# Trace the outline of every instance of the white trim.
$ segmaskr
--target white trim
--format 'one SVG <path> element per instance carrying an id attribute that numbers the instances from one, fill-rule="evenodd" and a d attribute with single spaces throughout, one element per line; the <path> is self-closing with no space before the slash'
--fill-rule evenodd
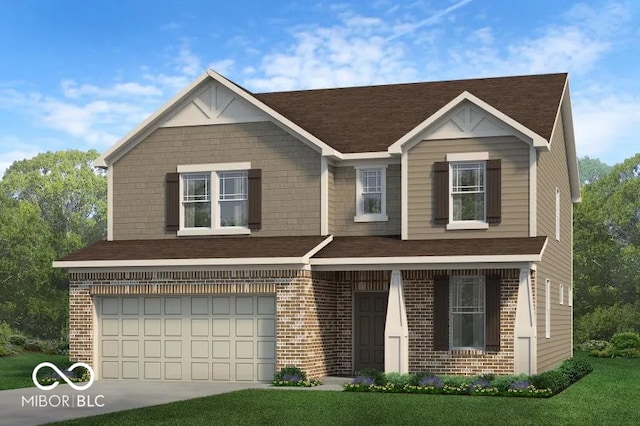
<path id="1" fill-rule="evenodd" d="M 183 265 L 161 266 L 133 266 L 123 267 L 119 266 L 115 267 L 98 267 L 86 266 L 68 267 L 62 266 L 59 268 L 64 268 L 70 273 L 103 273 L 116 272 L 120 273 L 129 272 L 180 272 L 203 271 L 258 271 L 273 270 L 277 267 L 277 270 L 312 270 L 308 264 L 298 263 L 290 264 L 255 264 L 239 265 L 235 264 L 221 265 Z"/>
<path id="2" fill-rule="evenodd" d="M 516 315 L 514 329 L 514 374 L 533 374 L 536 370 L 536 361 L 535 357 L 536 349 L 535 317 L 533 295 L 531 282 L 530 267 L 524 267 L 520 269 L 518 295 L 516 309 Z M 529 368 L 518 369 L 523 364 L 527 364 Z"/>
<path id="3" fill-rule="evenodd" d="M 394 268 L 391 272 L 388 295 L 388 303 L 385 322 L 384 337 L 384 369 L 385 373 L 395 372 L 405 374 L 409 372 L 409 334 L 401 271 Z"/>
<path id="4" fill-rule="evenodd" d="M 332 164 L 338 167 L 356 167 L 367 168 L 386 167 L 393 164 L 401 164 L 401 160 L 399 156 L 392 157 L 381 159 L 362 159 L 346 160 L 334 159 Z"/>
<path id="5" fill-rule="evenodd" d="M 176 231 L 176 235 L 180 237 L 185 236 L 200 236 L 223 235 L 251 235 L 251 230 L 247 227 L 221 227 L 217 228 L 188 228 L 180 229 Z M 214 220 L 212 217 L 212 221 Z"/>
<path id="6" fill-rule="evenodd" d="M 180 165 L 177 166 L 177 173 L 191 173 L 206 172 L 229 171 L 241 170 L 242 171 L 251 169 L 251 162 L 236 162 L 232 163 L 218 163 L 202 164 Z"/>
<path id="7" fill-rule="evenodd" d="M 408 240 L 408 152 L 403 150 L 401 157 L 401 240 Z"/>
<path id="8" fill-rule="evenodd" d="M 333 235 L 330 235 L 313 248 L 310 250 L 302 257 L 304 261 L 308 264 L 312 256 L 313 256 L 322 249 L 333 241 Z"/>
<path id="9" fill-rule="evenodd" d="M 114 199 L 113 192 L 114 185 L 113 178 L 113 167 L 107 169 L 107 241 L 113 241 L 114 225 Z"/>
<path id="10" fill-rule="evenodd" d="M 388 148 L 388 152 L 392 154 L 399 154 L 404 150 L 408 150 L 414 145 L 419 142 L 416 137 L 422 132 L 432 125 L 464 101 L 468 101 L 474 104 L 521 133 L 528 139 L 524 141 L 542 150 L 548 150 L 548 141 L 539 135 L 495 108 L 479 98 L 466 91 L 459 95 L 402 137 Z"/>
<path id="11" fill-rule="evenodd" d="M 570 286 L 568 292 L 568 306 L 573 307 L 573 288 L 574 287 Z"/>
<path id="12" fill-rule="evenodd" d="M 475 230 L 488 229 L 490 225 L 486 222 L 478 221 L 458 221 L 456 222 L 449 222 L 446 226 L 446 230 Z"/>
<path id="13" fill-rule="evenodd" d="M 411 263 L 395 264 L 391 263 L 383 264 L 357 264 L 335 265 L 312 265 L 310 270 L 317 271 L 386 271 L 395 269 L 406 270 L 462 270 L 485 269 L 519 269 L 531 263 L 529 262 L 499 262 L 477 263 L 435 263 L 431 264 L 423 263 Z"/>
<path id="14" fill-rule="evenodd" d="M 489 152 L 466 152 L 464 153 L 450 153 L 446 154 L 446 161 L 451 162 L 476 161 L 487 161 L 489 158 Z"/>
<path id="15" fill-rule="evenodd" d="M 329 234 L 329 179 L 328 160 L 326 156 L 321 156 L 320 171 L 321 169 L 320 182 L 321 205 L 320 214 L 321 235 L 325 236 Z"/>
<path id="16" fill-rule="evenodd" d="M 342 153 L 336 152 L 336 158 L 347 161 L 350 160 L 359 160 L 382 159 L 389 159 L 393 158 L 393 155 L 386 151 L 380 152 L 373 152 L 351 153 Z"/>
<path id="17" fill-rule="evenodd" d="M 359 257 L 349 258 L 345 257 L 341 258 L 314 258 L 310 259 L 311 266 L 318 265 L 364 265 L 391 264 L 395 265 L 414 264 L 438 264 L 461 263 L 487 263 L 498 262 L 502 263 L 515 262 L 540 262 L 542 257 L 542 253 L 538 254 L 514 255 L 482 255 L 448 256 L 414 256 L 392 257 Z"/>
<path id="18" fill-rule="evenodd" d="M 354 222 L 375 222 L 388 221 L 387 210 L 386 170 L 387 165 L 376 167 L 355 166 L 356 174 L 356 187 L 355 191 L 356 215 L 354 218 Z M 368 214 L 364 213 L 364 207 L 362 197 L 362 171 L 380 171 L 381 187 L 381 209 L 380 213 L 372 213 Z"/>
<path id="19" fill-rule="evenodd" d="M 559 303 L 560 305 L 564 305 L 564 284 L 560 284 L 559 287 Z"/>
<path id="20" fill-rule="evenodd" d="M 176 259 L 158 259 L 136 260 L 103 260 L 81 261 L 53 261 L 53 268 L 104 268 L 135 267 L 190 266 L 225 266 L 248 265 L 279 265 L 290 264 L 302 266 L 308 264 L 303 257 L 265 257 L 261 258 L 208 258 Z"/>
<path id="21" fill-rule="evenodd" d="M 537 153 L 536 149 L 532 146 L 529 151 L 529 236 L 533 237 L 537 236 Z"/>

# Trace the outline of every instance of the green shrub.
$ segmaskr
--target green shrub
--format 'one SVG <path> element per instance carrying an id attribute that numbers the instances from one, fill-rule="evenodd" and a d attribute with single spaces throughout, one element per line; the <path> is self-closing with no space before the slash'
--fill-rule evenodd
<path id="1" fill-rule="evenodd" d="M 549 389 L 555 394 L 561 391 L 570 385 L 568 378 L 564 373 L 558 370 L 551 370 L 535 375 L 531 376 L 531 383 L 535 388 L 540 389 Z"/>
<path id="2" fill-rule="evenodd" d="M 612 347 L 608 347 L 602 350 L 595 349 L 589 352 L 589 355 L 593 357 L 604 358 L 610 358 L 614 357 L 614 353 Z"/>
<path id="3" fill-rule="evenodd" d="M 589 352 L 595 350 L 603 350 L 609 347 L 610 343 L 605 340 L 589 340 L 580 344 L 576 345 L 576 348 L 581 351 Z"/>
<path id="4" fill-rule="evenodd" d="M 625 332 L 621 333 L 618 333 L 613 336 L 611 340 L 611 344 L 615 352 L 616 351 L 630 349 L 640 349 L 640 337 L 638 334 L 631 332 Z"/>
<path id="5" fill-rule="evenodd" d="M 395 388 L 402 388 L 406 385 L 412 383 L 414 380 L 414 374 L 405 374 L 393 372 L 391 373 L 385 373 L 385 380 L 386 384 L 393 384 Z"/>
<path id="6" fill-rule="evenodd" d="M 520 381 L 528 380 L 530 378 L 527 376 L 516 376 L 510 375 L 508 376 L 497 376 L 491 381 L 492 386 L 496 387 L 499 391 L 504 392 L 508 391 L 508 390 L 513 383 Z"/>
<path id="7" fill-rule="evenodd" d="M 21 347 L 25 345 L 26 339 L 24 336 L 17 334 L 13 334 L 8 337 L 8 341 L 12 344 Z"/>
<path id="8" fill-rule="evenodd" d="M 0 343 L 6 343 L 11 335 L 16 334 L 16 331 L 11 328 L 7 322 L 1 321 L 0 322 Z"/>
<path id="9" fill-rule="evenodd" d="M 356 372 L 356 377 L 369 377 L 373 379 L 374 384 L 379 385 L 384 385 L 386 380 L 385 373 L 377 370 L 373 368 L 366 368 Z"/>
<path id="10" fill-rule="evenodd" d="M 35 339 L 29 339 L 24 343 L 23 348 L 28 351 L 41 352 L 43 343 L 42 341 Z"/>
<path id="11" fill-rule="evenodd" d="M 460 387 L 465 386 L 470 384 L 473 379 L 468 377 L 462 376 L 446 376 L 442 377 L 442 379 L 444 386 L 456 387 Z"/>
<path id="12" fill-rule="evenodd" d="M 57 341 L 53 340 L 49 340 L 41 342 L 41 350 L 44 354 L 53 355 L 58 355 L 59 353 L 59 344 Z"/>
<path id="13" fill-rule="evenodd" d="M 306 381 L 307 377 L 306 372 L 299 368 L 294 366 L 289 366 L 287 367 L 283 367 L 280 371 L 276 373 L 274 377 L 274 381 L 297 382 L 302 381 Z"/>
<path id="14" fill-rule="evenodd" d="M 413 374 L 409 383 L 409 385 L 414 386 L 418 386 L 420 382 L 423 377 L 432 377 L 437 375 L 435 373 L 427 372 L 419 372 L 414 374 Z"/>
<path id="15" fill-rule="evenodd" d="M 559 371 L 563 373 L 568 378 L 569 384 L 574 383 L 592 371 L 593 369 L 591 365 L 588 361 L 584 359 L 574 358 L 569 358 L 571 359 L 564 360 L 559 367 Z"/>
<path id="16" fill-rule="evenodd" d="M 5 346 L 5 344 L 1 343 L 0 344 L 0 357 L 8 356 L 9 354 L 9 352 Z"/>
<path id="17" fill-rule="evenodd" d="M 633 304 L 615 304 L 617 305 L 596 308 L 593 312 L 584 315 L 576 319 L 574 327 L 574 342 L 583 342 L 594 339 L 599 340 L 610 340 L 615 333 L 626 332 L 640 332 L 640 312 Z"/>

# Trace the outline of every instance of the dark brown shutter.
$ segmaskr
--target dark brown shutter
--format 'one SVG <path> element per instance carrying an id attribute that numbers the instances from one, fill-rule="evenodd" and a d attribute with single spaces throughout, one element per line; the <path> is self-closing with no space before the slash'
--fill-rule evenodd
<path id="1" fill-rule="evenodd" d="M 485 314 L 486 326 L 485 347 L 487 351 L 500 351 L 500 275 L 488 275 L 486 278 L 486 287 L 485 291 L 486 303 Z"/>
<path id="2" fill-rule="evenodd" d="M 173 232 L 179 230 L 179 191 L 180 173 L 167 173 L 165 179 L 165 221 L 166 231 Z"/>
<path id="3" fill-rule="evenodd" d="M 434 165 L 434 224 L 445 225 L 449 222 L 449 162 L 436 162 Z"/>
<path id="4" fill-rule="evenodd" d="M 261 169 L 250 169 L 248 172 L 248 225 L 249 229 L 256 230 L 261 229 L 261 212 L 262 196 L 261 173 Z"/>
<path id="5" fill-rule="evenodd" d="M 434 318 L 434 342 L 433 346 L 434 350 L 443 351 L 447 351 L 449 347 L 449 277 L 445 275 L 443 276 L 436 276 L 434 279 L 434 310 L 433 314 Z"/>
<path id="6" fill-rule="evenodd" d="M 486 207 L 487 223 L 501 223 L 501 159 L 495 159 L 493 160 L 488 160 L 486 164 L 486 181 L 487 189 L 486 187 L 487 195 L 486 200 L 487 204 Z"/>

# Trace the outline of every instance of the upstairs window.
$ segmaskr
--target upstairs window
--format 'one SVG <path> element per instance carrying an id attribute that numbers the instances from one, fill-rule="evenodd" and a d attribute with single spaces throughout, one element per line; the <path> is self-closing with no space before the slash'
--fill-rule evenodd
<path id="1" fill-rule="evenodd" d="M 451 216 L 452 222 L 469 221 L 485 222 L 485 162 L 463 162 L 461 163 L 451 163 Z"/>
<path id="2" fill-rule="evenodd" d="M 229 163 L 225 164 L 192 165 L 178 166 L 178 173 L 168 173 L 166 177 L 166 231 L 177 231 L 177 236 L 227 234 L 249 234 L 251 229 L 261 229 L 261 169 L 249 169 L 250 163 Z"/>
<path id="3" fill-rule="evenodd" d="M 386 166 L 379 168 L 356 168 L 356 215 L 354 218 L 354 222 L 363 222 L 384 221 L 388 220 L 386 213 Z"/>

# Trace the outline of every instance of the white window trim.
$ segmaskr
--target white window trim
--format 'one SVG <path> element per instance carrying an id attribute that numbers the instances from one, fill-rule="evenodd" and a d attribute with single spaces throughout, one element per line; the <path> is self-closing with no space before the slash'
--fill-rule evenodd
<path id="1" fill-rule="evenodd" d="M 551 338 L 551 299 L 550 295 L 551 289 L 551 280 L 547 278 L 545 281 L 545 338 Z"/>
<path id="2" fill-rule="evenodd" d="M 564 285 L 562 284 L 560 284 L 559 289 L 559 303 L 560 305 L 564 305 Z"/>
<path id="3" fill-rule="evenodd" d="M 470 350 L 483 351 L 486 347 L 486 283 L 485 276 L 481 275 L 467 275 L 463 276 L 450 276 L 449 295 L 449 334 L 450 350 Z M 483 308 L 484 318 L 483 324 L 485 329 L 484 332 L 484 345 L 480 347 L 453 346 L 453 329 L 452 325 L 453 319 L 452 306 L 453 308 L 452 285 L 458 278 L 472 278 L 480 280 L 480 285 L 483 286 L 483 291 L 485 299 Z"/>
<path id="4" fill-rule="evenodd" d="M 571 308 L 573 305 L 573 288 L 574 287 L 570 286 L 568 292 L 568 304 Z"/>
<path id="5" fill-rule="evenodd" d="M 355 166 L 356 174 L 356 214 L 354 217 L 354 222 L 383 222 L 388 220 L 386 205 L 387 192 L 386 189 L 386 173 L 387 165 L 377 166 L 373 167 L 369 166 Z M 381 213 L 373 214 L 363 214 L 362 189 L 362 182 L 361 178 L 363 170 L 377 171 L 381 171 Z"/>
<path id="6" fill-rule="evenodd" d="M 238 226 L 220 227 L 220 220 L 218 203 L 219 199 L 219 187 L 218 172 L 251 170 L 251 162 L 239 162 L 237 163 L 221 163 L 182 165 L 177 165 L 177 172 L 180 173 L 179 192 L 180 205 L 179 212 L 180 229 L 177 232 L 177 236 L 229 235 L 248 235 L 252 231 L 247 227 Z M 211 208 L 211 227 L 205 228 L 184 228 L 183 175 L 188 173 L 209 173 L 211 181 L 211 192 L 210 196 Z"/>
<path id="7" fill-rule="evenodd" d="M 485 200 L 484 206 L 485 214 L 485 221 L 477 221 L 473 220 L 469 221 L 453 221 L 453 198 L 452 194 L 453 182 L 452 163 L 469 162 L 485 162 L 490 158 L 488 152 L 468 152 L 466 153 L 451 153 L 446 155 L 446 161 L 449 162 L 449 219 L 445 230 L 477 230 L 488 229 L 489 225 L 486 219 L 486 162 L 485 164 L 484 182 Z"/>
<path id="8" fill-rule="evenodd" d="M 560 241 L 560 191 L 558 187 L 556 187 L 555 190 L 555 237 L 557 241 Z"/>

